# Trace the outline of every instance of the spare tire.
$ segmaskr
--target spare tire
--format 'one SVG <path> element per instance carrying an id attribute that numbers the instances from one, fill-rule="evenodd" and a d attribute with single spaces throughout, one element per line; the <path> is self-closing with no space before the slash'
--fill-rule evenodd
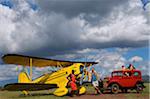
<path id="1" fill-rule="evenodd" d="M 142 92 L 144 87 L 143 86 L 141 83 L 137 83 L 136 85 L 136 89 L 137 93 L 141 93 Z"/>

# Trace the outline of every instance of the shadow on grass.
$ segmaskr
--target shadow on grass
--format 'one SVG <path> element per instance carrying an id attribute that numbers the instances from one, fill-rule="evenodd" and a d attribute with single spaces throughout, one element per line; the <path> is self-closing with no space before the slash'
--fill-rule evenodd
<path id="1" fill-rule="evenodd" d="M 19 97 L 31 97 L 34 96 L 32 97 L 37 96 L 43 96 L 54 95 L 50 93 L 33 93 L 28 95 L 20 94 Z"/>

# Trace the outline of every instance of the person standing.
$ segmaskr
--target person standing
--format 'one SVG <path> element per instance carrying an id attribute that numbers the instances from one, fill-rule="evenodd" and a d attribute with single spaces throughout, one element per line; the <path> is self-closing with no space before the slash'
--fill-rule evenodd
<path id="1" fill-rule="evenodd" d="M 98 87 L 99 85 L 97 74 L 95 70 L 93 69 L 95 68 L 92 68 L 91 77 L 91 81 L 94 88 L 95 88 L 96 94 L 101 94 L 101 92 Z"/>
<path id="2" fill-rule="evenodd" d="M 88 82 L 88 76 L 89 78 L 88 74 L 89 74 L 87 70 L 85 69 L 84 68 L 82 75 L 81 73 L 80 82 L 79 81 L 80 85 L 81 85 L 86 82 Z"/>
<path id="3" fill-rule="evenodd" d="M 69 84 L 71 88 L 71 96 L 78 95 L 78 90 L 76 82 L 76 77 L 74 73 L 74 70 L 72 70 L 72 73 L 66 78 L 69 80 Z"/>

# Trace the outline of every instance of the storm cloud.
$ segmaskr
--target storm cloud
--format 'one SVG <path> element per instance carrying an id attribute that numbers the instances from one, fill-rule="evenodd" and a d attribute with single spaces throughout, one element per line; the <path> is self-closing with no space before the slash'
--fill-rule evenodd
<path id="1" fill-rule="evenodd" d="M 0 40 L 1 38 L 0 46 L 0 53 L 20 53 L 30 55 L 40 55 L 44 56 L 60 54 L 71 53 L 75 53 L 79 50 L 88 49 L 86 48 L 95 49 L 99 49 L 115 47 L 125 48 L 126 47 L 134 48 L 139 47 L 148 46 L 148 43 L 150 31 L 149 25 L 150 26 L 149 20 L 147 15 L 142 8 L 141 2 L 137 0 L 113 0 L 113 2 L 110 0 L 81 0 L 83 1 L 75 0 L 60 0 L 62 1 L 54 0 L 32 0 L 32 3 L 38 7 L 34 10 L 32 5 L 25 0 L 14 0 L 12 8 L 5 6 L 0 4 L 0 20 L 1 18 L 0 25 Z"/>
<path id="2" fill-rule="evenodd" d="M 143 6 L 140 0 L 0 0 L 0 55 L 10 53 L 22 54 L 27 55 L 31 55 L 63 60 L 90 61 L 95 61 L 99 62 L 96 66 L 97 71 L 102 75 L 106 75 L 110 74 L 113 70 L 120 69 L 122 65 L 126 65 L 130 63 L 136 62 L 140 65 L 135 67 L 140 70 L 145 74 L 149 74 L 150 68 L 148 69 L 150 63 L 147 56 L 147 52 L 143 52 L 143 56 L 134 54 L 135 55 L 124 56 L 128 51 L 132 49 L 136 52 L 136 49 L 144 47 L 148 48 L 149 44 L 150 32 L 150 4 L 147 4 L 146 9 L 147 10 L 143 10 Z M 17 65 L 10 65 L 0 64 L 0 80 L 7 80 L 12 78 L 16 78 L 17 72 Z M 40 71 L 48 70 L 48 68 L 44 69 L 35 68 L 35 75 L 40 75 Z M 7 75 L 8 70 L 11 75 Z M 1 59 L 0 63 L 2 63 Z M 20 70 L 22 69 L 20 66 Z M 143 58 L 146 57 L 146 59 Z"/>

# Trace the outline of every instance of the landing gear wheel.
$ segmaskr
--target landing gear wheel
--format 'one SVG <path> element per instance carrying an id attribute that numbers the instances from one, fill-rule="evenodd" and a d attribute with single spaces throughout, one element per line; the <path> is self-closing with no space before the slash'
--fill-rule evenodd
<path id="1" fill-rule="evenodd" d="M 143 85 L 141 83 L 137 83 L 139 84 L 136 84 L 136 89 L 137 93 L 141 93 L 143 90 Z"/>
<path id="2" fill-rule="evenodd" d="M 119 91 L 119 85 L 117 84 L 112 84 L 111 88 L 111 92 L 114 94 L 117 94 Z"/>
<path id="3" fill-rule="evenodd" d="M 22 91 L 24 96 L 26 96 L 30 95 L 28 91 L 24 90 Z"/>

